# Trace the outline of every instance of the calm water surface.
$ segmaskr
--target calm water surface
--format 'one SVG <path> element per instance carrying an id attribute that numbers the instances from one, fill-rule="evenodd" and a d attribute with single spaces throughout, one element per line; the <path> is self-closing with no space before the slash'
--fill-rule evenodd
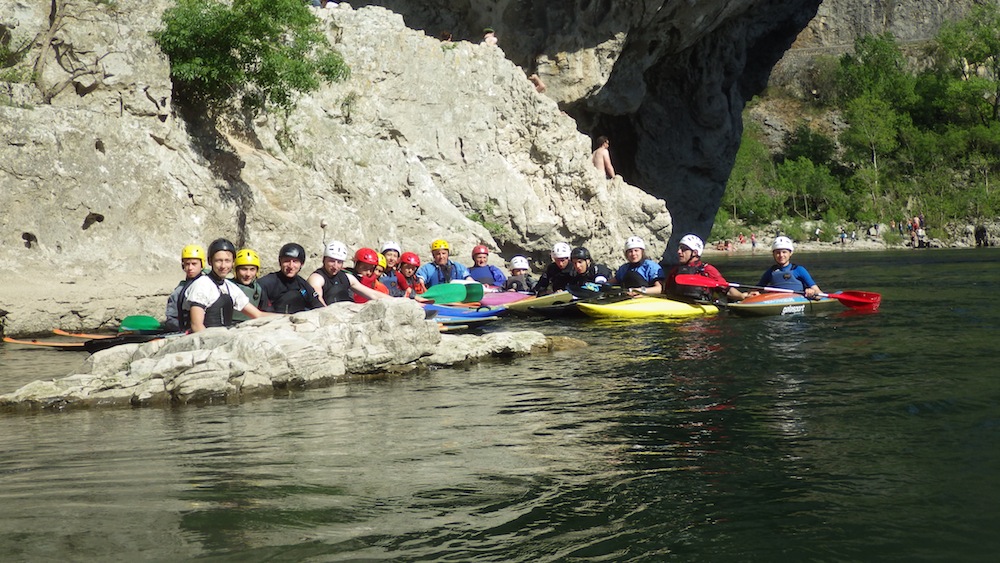
<path id="1" fill-rule="evenodd" d="M 235 406 L 0 415 L 0 558 L 7 560 L 207 559 L 212 560 L 647 561 L 995 561 L 1000 548 L 1000 385 L 998 378 L 999 251 L 987 250 L 795 255 L 827 289 L 866 289 L 885 296 L 880 313 L 749 319 L 723 316 L 668 323 L 509 321 L 507 326 L 580 337 L 593 344 L 585 350 L 310 391 Z M 83 359 L 80 355 L 0 347 L 0 392 L 32 379 L 65 374 Z M 770 259 L 767 255 L 713 260 L 731 280 L 753 284 Z"/>

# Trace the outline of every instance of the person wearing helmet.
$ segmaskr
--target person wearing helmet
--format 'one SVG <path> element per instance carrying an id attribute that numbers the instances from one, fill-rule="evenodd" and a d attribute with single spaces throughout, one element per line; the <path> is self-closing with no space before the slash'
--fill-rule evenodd
<path id="1" fill-rule="evenodd" d="M 251 304 L 263 311 L 267 310 L 268 299 L 265 291 L 257 281 L 260 265 L 259 255 L 253 250 L 244 248 L 238 251 L 234 262 L 235 275 L 233 281 L 247 296 Z M 239 323 L 251 318 L 238 310 L 233 316 L 233 321 Z"/>
<path id="2" fill-rule="evenodd" d="M 794 245 L 791 239 L 786 236 L 777 236 L 772 243 L 772 256 L 775 262 L 761 277 L 757 285 L 802 291 L 807 298 L 816 298 L 822 291 L 808 272 L 804 267 L 791 263 L 790 259 L 794 251 Z M 758 293 L 751 291 L 748 296 Z"/>
<path id="3" fill-rule="evenodd" d="M 613 283 L 620 285 L 631 293 L 647 293 L 658 294 L 662 292 L 665 275 L 661 266 L 646 256 L 645 244 L 642 238 L 635 236 L 631 236 L 626 240 L 624 253 L 626 261 L 617 271 L 614 277 Z"/>
<path id="4" fill-rule="evenodd" d="M 402 251 L 398 243 L 391 241 L 387 241 L 383 246 L 381 254 L 385 257 L 385 262 L 384 272 L 380 275 L 379 282 L 385 286 L 391 296 L 398 297 L 404 296 L 405 291 L 400 287 L 399 272 L 399 262 Z"/>
<path id="5" fill-rule="evenodd" d="M 456 280 L 476 281 L 469 275 L 468 270 L 465 266 L 450 259 L 450 245 L 444 239 L 437 239 L 431 243 L 432 262 L 424 264 L 418 269 L 417 274 L 429 288 L 442 283 L 449 283 Z"/>
<path id="6" fill-rule="evenodd" d="M 427 301 L 418 295 L 426 292 L 426 287 L 423 282 L 416 274 L 417 270 L 422 265 L 419 257 L 416 253 L 410 252 L 405 252 L 400 257 L 400 261 L 398 269 L 398 286 L 403 292 L 402 296 L 415 299 L 419 302 Z"/>
<path id="7" fill-rule="evenodd" d="M 268 274 L 260 279 L 258 283 L 264 288 L 269 299 L 268 306 L 270 310 L 278 313 L 291 314 L 323 306 L 318 293 L 308 282 L 299 275 L 306 258 L 304 247 L 296 243 L 287 243 L 280 248 L 278 257 L 279 265 L 279 270 Z"/>
<path id="8" fill-rule="evenodd" d="M 685 235 L 680 239 L 677 252 L 678 264 L 672 268 L 667 276 L 664 292 L 673 297 L 685 300 L 704 301 L 712 301 L 713 297 L 711 289 L 698 286 L 680 285 L 676 283 L 676 276 L 681 274 L 690 275 L 701 275 L 723 284 L 728 283 L 716 267 L 701 261 L 701 256 L 704 250 L 704 241 L 692 232 Z M 735 288 L 728 288 L 727 297 L 734 301 L 741 301 L 745 296 Z"/>
<path id="9" fill-rule="evenodd" d="M 503 289 L 506 291 L 531 292 L 534 290 L 535 283 L 530 273 L 530 267 L 528 259 L 526 257 L 518 255 L 513 257 L 510 262 L 511 276 L 504 282 Z"/>
<path id="10" fill-rule="evenodd" d="M 350 286 L 352 299 L 358 303 L 364 303 L 372 299 L 378 299 L 390 297 L 387 288 L 379 282 L 379 267 L 385 265 L 385 257 L 371 248 L 361 248 L 355 254 L 353 271 L 349 274 L 351 282 Z"/>
<path id="11" fill-rule="evenodd" d="M 551 285 L 551 292 L 555 292 L 564 290 L 570 281 L 572 276 L 572 268 L 570 263 L 571 247 L 566 242 L 559 242 L 554 245 L 550 254 L 552 261 L 546 268 L 535 287 L 535 291 L 536 295 L 542 295 L 550 293 L 549 288 Z"/>
<path id="12" fill-rule="evenodd" d="M 190 322 L 186 311 L 183 306 L 184 294 L 190 284 L 196 279 L 201 276 L 206 265 L 205 260 L 205 250 L 200 245 L 190 244 L 183 248 L 181 254 L 181 267 L 185 274 L 185 279 L 179 282 L 168 298 L 166 306 L 164 327 L 169 331 L 184 331 L 190 329 Z"/>
<path id="13" fill-rule="evenodd" d="M 211 272 L 194 280 L 185 291 L 184 308 L 189 312 L 191 332 L 199 332 L 210 327 L 227 327 L 233 325 L 233 315 L 235 311 L 241 311 L 250 318 L 257 318 L 267 314 L 251 304 L 243 291 L 226 277 L 231 273 L 237 249 L 229 240 L 221 238 L 212 242 L 208 249 L 207 255 L 211 268 Z"/>
<path id="14" fill-rule="evenodd" d="M 472 251 L 472 257 L 474 264 L 469 270 L 470 275 L 478 282 L 488 286 L 502 287 L 506 280 L 506 276 L 500 269 L 495 266 L 487 264 L 489 253 L 488 247 L 480 244 L 474 247 Z"/>
<path id="15" fill-rule="evenodd" d="M 355 274 L 345 269 L 344 264 L 348 254 L 346 245 L 339 241 L 333 241 L 325 247 L 322 267 L 314 271 L 307 279 L 307 283 L 318 296 L 320 306 L 326 306 L 337 302 L 354 301 L 355 290 L 364 291 L 369 289 L 362 286 Z M 375 250 L 365 248 L 358 251 L 355 256 L 355 264 L 358 264 L 359 256 L 364 256 L 370 261 L 377 262 Z"/>
<path id="16" fill-rule="evenodd" d="M 600 286 L 608 285 L 613 276 L 609 268 L 601 264 L 595 264 L 588 249 L 584 247 L 576 247 L 571 252 L 571 278 L 567 288 L 572 292 L 582 288 L 588 292 L 600 291 L 593 284 Z"/>

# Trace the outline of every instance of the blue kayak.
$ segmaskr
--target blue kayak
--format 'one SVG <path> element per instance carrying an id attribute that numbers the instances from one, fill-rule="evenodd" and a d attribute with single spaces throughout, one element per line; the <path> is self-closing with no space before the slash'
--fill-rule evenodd
<path id="1" fill-rule="evenodd" d="M 506 307 L 501 306 L 497 307 L 479 307 L 477 308 L 430 304 L 424 304 L 425 310 L 436 311 L 437 313 L 433 320 L 440 320 L 443 316 L 452 319 L 472 319 L 498 316 L 506 313 Z"/>

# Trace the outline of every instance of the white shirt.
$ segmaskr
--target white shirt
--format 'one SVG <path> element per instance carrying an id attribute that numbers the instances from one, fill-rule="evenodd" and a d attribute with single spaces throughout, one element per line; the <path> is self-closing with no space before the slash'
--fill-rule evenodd
<path id="1" fill-rule="evenodd" d="M 220 287 L 208 274 L 198 278 L 190 284 L 185 293 L 184 310 L 190 310 L 192 304 L 201 305 L 207 309 L 221 297 Z M 235 311 L 240 311 L 249 304 L 249 299 L 243 291 L 230 280 L 225 280 L 223 285 L 233 301 Z"/>

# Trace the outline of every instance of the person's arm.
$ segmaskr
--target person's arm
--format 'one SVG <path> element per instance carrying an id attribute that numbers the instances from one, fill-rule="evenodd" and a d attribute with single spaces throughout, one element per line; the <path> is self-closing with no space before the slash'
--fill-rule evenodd
<path id="1" fill-rule="evenodd" d="M 276 313 L 271 313 L 262 311 L 252 304 L 248 304 L 240 311 L 249 317 L 255 319 L 264 316 L 271 316 Z"/>
<path id="2" fill-rule="evenodd" d="M 391 296 L 366 286 L 359 281 L 357 277 L 352 274 L 348 274 L 348 278 L 350 279 L 350 286 L 351 290 L 362 295 L 370 300 L 391 298 Z"/>
<path id="3" fill-rule="evenodd" d="M 189 315 L 191 324 L 191 332 L 199 332 L 206 329 L 205 322 L 206 309 L 202 305 L 196 304 L 192 304 L 189 311 Z"/>
<path id="4" fill-rule="evenodd" d="M 491 269 L 495 283 L 495 285 L 502 287 L 506 281 L 506 275 L 498 268 L 494 266 L 491 266 Z"/>
<path id="5" fill-rule="evenodd" d="M 307 278 L 307 282 L 323 307 L 327 305 L 323 297 L 323 287 L 325 282 L 323 278 L 320 274 L 314 272 Z"/>

